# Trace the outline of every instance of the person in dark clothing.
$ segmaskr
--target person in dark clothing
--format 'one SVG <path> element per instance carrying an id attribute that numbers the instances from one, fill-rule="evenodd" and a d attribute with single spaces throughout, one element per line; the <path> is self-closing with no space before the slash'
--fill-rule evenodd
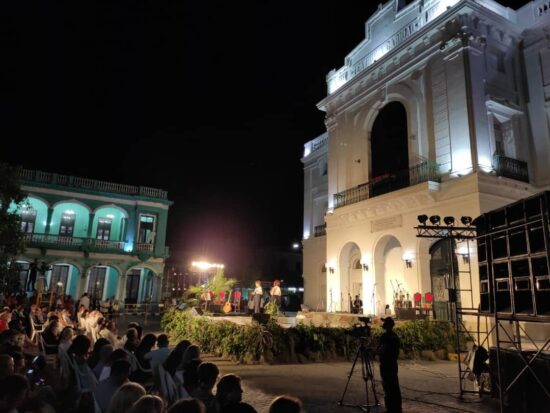
<path id="1" fill-rule="evenodd" d="M 385 331 L 380 338 L 380 343 L 377 351 L 380 363 L 380 371 L 384 392 L 385 407 L 387 413 L 402 413 L 402 402 L 398 377 L 398 365 L 397 361 L 399 354 L 400 346 L 400 342 L 399 338 L 393 330 L 395 323 L 391 317 L 382 318 L 383 322 L 382 327 Z"/>
<path id="2" fill-rule="evenodd" d="M 28 282 L 26 288 L 27 291 L 34 291 L 35 289 L 35 284 L 37 276 L 38 267 L 38 263 L 36 258 L 33 263 L 30 264 Z"/>

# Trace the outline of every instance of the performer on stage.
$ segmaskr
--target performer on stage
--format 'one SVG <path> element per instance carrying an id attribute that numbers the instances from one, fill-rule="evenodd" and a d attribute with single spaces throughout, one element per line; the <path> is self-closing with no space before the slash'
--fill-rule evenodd
<path id="1" fill-rule="evenodd" d="M 277 304 L 277 308 L 280 308 L 281 302 L 281 295 L 280 281 L 278 280 L 274 280 L 273 285 L 273 286 L 270 291 L 271 299 L 271 301 L 276 303 Z"/>
<path id="2" fill-rule="evenodd" d="M 261 304 L 263 293 L 263 291 L 260 280 L 256 280 L 255 282 L 254 297 L 254 313 L 258 314 L 259 313 L 261 312 Z"/>
<path id="3" fill-rule="evenodd" d="M 360 295 L 356 295 L 353 304 L 352 312 L 358 314 L 362 314 L 363 312 L 363 303 L 359 296 Z"/>

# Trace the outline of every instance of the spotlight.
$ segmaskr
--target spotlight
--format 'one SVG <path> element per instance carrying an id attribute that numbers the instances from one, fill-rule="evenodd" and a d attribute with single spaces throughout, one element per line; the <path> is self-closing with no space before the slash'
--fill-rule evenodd
<path id="1" fill-rule="evenodd" d="M 472 217 L 468 216 L 462 216 L 461 219 L 461 223 L 466 226 L 470 226 L 472 222 Z"/>
<path id="2" fill-rule="evenodd" d="M 417 218 L 420 223 L 420 224 L 425 225 L 428 220 L 428 216 L 426 215 L 419 215 Z"/>
<path id="3" fill-rule="evenodd" d="M 444 223 L 449 226 L 454 225 L 455 219 L 455 218 L 451 216 L 448 216 L 444 217 Z"/>
<path id="4" fill-rule="evenodd" d="M 434 225 L 439 225 L 440 221 L 440 216 L 438 215 L 434 215 L 429 218 L 430 222 Z"/>

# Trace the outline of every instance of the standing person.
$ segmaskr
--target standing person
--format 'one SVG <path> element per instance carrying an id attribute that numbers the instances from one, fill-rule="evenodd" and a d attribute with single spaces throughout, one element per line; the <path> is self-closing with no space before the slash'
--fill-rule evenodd
<path id="1" fill-rule="evenodd" d="M 89 311 L 90 307 L 90 299 L 87 292 L 86 292 L 84 293 L 83 293 L 80 299 L 79 305 L 83 307 L 84 307 L 85 310 Z"/>
<path id="2" fill-rule="evenodd" d="M 30 265 L 29 273 L 29 277 L 26 290 L 29 291 L 34 291 L 35 287 L 35 284 L 37 276 L 38 266 L 38 262 L 36 258 L 35 258 L 33 262 Z"/>
<path id="3" fill-rule="evenodd" d="M 360 295 L 356 295 L 353 304 L 353 312 L 359 314 L 363 312 L 363 303 L 359 296 Z"/>
<path id="4" fill-rule="evenodd" d="M 254 313 L 257 314 L 261 312 L 261 304 L 263 293 L 263 291 L 260 280 L 256 280 L 255 282 L 254 297 Z"/>
<path id="5" fill-rule="evenodd" d="M 402 413 L 402 403 L 398 377 L 398 365 L 397 360 L 399 355 L 400 343 L 399 337 L 393 330 L 395 323 L 391 317 L 382 318 L 383 322 L 382 327 L 385 331 L 380 338 L 380 343 L 377 352 L 379 356 L 380 366 L 380 371 L 384 392 L 385 405 L 387 413 Z"/>
<path id="6" fill-rule="evenodd" d="M 271 297 L 271 301 L 276 303 L 278 309 L 280 308 L 281 302 L 281 295 L 280 281 L 278 280 L 274 280 L 273 285 L 270 292 Z"/>

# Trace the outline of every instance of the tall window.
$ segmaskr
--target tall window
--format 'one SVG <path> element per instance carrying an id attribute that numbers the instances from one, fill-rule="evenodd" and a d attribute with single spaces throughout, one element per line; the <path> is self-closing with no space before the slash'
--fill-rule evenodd
<path id="1" fill-rule="evenodd" d="M 125 303 L 129 304 L 133 304 L 137 303 L 139 290 L 140 277 L 141 271 L 139 270 L 132 270 L 128 274 L 126 278 L 126 292 Z"/>
<path id="2" fill-rule="evenodd" d="M 25 209 L 22 211 L 21 218 L 21 231 L 24 233 L 33 233 L 34 231 L 35 224 L 36 218 L 36 211 L 29 209 Z"/>
<path id="3" fill-rule="evenodd" d="M 59 235 L 64 236 L 71 237 L 73 236 L 75 219 L 75 214 L 70 212 L 66 212 L 62 214 L 62 216 L 60 226 Z"/>
<path id="4" fill-rule="evenodd" d="M 90 273 L 88 288 L 88 292 L 92 300 L 102 300 L 103 296 L 104 289 L 106 277 L 107 268 L 103 267 L 93 267 Z"/>
<path id="5" fill-rule="evenodd" d="M 140 215 L 140 223 L 139 236 L 138 243 L 154 243 L 155 233 L 154 229 L 155 227 L 155 217 L 151 215 Z"/>
<path id="6" fill-rule="evenodd" d="M 68 265 L 55 265 L 52 269 L 50 285 L 50 288 L 52 288 L 58 293 L 66 294 L 65 293 L 68 281 L 69 267 Z"/>
<path id="7" fill-rule="evenodd" d="M 112 220 L 108 218 L 99 218 L 98 220 L 98 224 L 96 238 L 100 240 L 104 240 L 108 241 L 110 239 L 110 235 L 112 223 Z"/>

